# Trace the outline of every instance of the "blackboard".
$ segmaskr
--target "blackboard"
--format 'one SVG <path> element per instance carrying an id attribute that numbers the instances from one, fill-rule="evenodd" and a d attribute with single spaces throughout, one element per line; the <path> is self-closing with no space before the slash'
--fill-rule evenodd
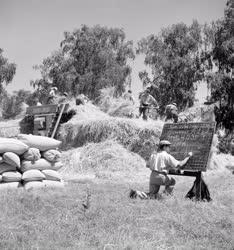
<path id="1" fill-rule="evenodd" d="M 172 143 L 170 153 L 178 160 L 183 160 L 187 156 L 188 152 L 193 152 L 193 156 L 185 167 L 184 170 L 199 171 L 206 171 L 206 168 L 209 157 L 211 147 L 215 128 L 215 123 L 214 122 L 210 123 L 190 123 L 164 124 L 163 130 L 161 135 L 160 140 L 168 140 Z"/>

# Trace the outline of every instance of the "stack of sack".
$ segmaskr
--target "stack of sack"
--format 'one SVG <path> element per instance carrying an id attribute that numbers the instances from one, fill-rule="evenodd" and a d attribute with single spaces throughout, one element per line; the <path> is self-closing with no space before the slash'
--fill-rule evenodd
<path id="1" fill-rule="evenodd" d="M 48 137 L 31 135 L 19 134 L 17 139 L 4 138 L 0 138 L 0 189 L 20 187 L 23 185 L 26 189 L 46 187 L 63 187 L 64 183 L 60 175 L 57 171 L 63 166 L 61 162 L 61 153 L 57 150 L 61 143 L 60 141 Z"/>

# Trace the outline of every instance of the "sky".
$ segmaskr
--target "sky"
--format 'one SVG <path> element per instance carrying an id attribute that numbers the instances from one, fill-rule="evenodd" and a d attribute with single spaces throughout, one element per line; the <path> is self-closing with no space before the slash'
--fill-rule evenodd
<path id="1" fill-rule="evenodd" d="M 193 19 L 197 19 L 199 23 L 203 24 L 223 17 L 226 0 L 121 0 L 0 0 L 0 46 L 4 51 L 3 55 L 9 59 L 9 61 L 17 64 L 17 69 L 16 74 L 12 82 L 7 86 L 7 90 L 11 92 L 22 88 L 26 89 L 30 89 L 30 80 L 40 77 L 40 74 L 32 68 L 33 65 L 40 64 L 44 58 L 50 55 L 52 51 L 57 50 L 62 39 L 64 31 L 72 31 L 80 27 L 83 23 L 92 26 L 98 24 L 109 27 L 116 27 L 123 28 L 126 34 L 127 40 L 133 40 L 136 46 L 138 40 L 151 34 L 157 34 L 164 27 L 180 22 L 191 24 Z M 139 56 L 131 63 L 132 69 L 132 87 L 134 94 L 141 90 L 142 85 L 138 76 L 138 72 L 145 68 L 143 56 Z M 204 83 L 199 86 L 197 97 L 202 100 L 206 95 L 207 91 Z"/>

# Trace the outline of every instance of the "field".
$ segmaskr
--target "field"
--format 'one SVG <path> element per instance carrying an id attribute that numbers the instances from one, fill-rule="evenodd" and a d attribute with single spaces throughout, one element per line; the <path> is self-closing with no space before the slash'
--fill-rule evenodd
<path id="1" fill-rule="evenodd" d="M 194 181 L 194 177 L 175 177 L 177 181 L 174 196 L 164 196 L 158 200 L 145 200 L 137 199 L 133 200 L 128 197 L 130 189 L 148 191 L 148 181 L 150 172 L 144 165 L 149 152 L 140 150 L 143 144 L 151 148 L 154 144 L 149 139 L 151 135 L 157 140 L 162 126 L 160 122 L 152 123 L 119 118 L 111 118 L 101 113 L 86 114 L 94 107 L 85 107 L 90 110 L 80 110 L 79 119 L 74 118 L 62 127 L 64 141 L 72 143 L 72 147 L 63 152 L 64 167 L 61 172 L 66 182 L 66 188 L 59 190 L 36 190 L 26 191 L 22 189 L 0 191 L 0 224 L 0 249 L 105 249 L 218 249 L 233 249 L 233 211 L 234 193 L 232 172 L 233 168 L 234 157 L 223 154 L 218 155 L 214 153 L 208 171 L 204 174 L 204 178 L 210 190 L 212 201 L 208 203 L 204 202 L 194 202 L 184 198 Z M 9 136 L 14 136 L 16 130 L 9 132 Z M 106 136 L 102 135 L 101 130 L 106 130 Z M 131 135 L 131 143 L 125 139 Z M 90 132 L 95 139 L 92 143 Z M 96 124 L 101 120 L 101 128 Z M 148 135 L 146 141 L 144 135 Z"/>
<path id="2" fill-rule="evenodd" d="M 174 197 L 164 197 L 160 200 L 132 200 L 128 198 L 129 188 L 135 188 L 147 190 L 147 180 L 148 170 L 142 170 L 143 175 L 141 179 L 133 177 L 122 181 L 114 181 L 95 179 L 85 180 L 79 179 L 75 182 L 70 182 L 64 190 L 49 190 L 45 192 L 37 191 L 26 192 L 22 190 L 1 192 L 0 197 L 1 201 L 0 206 L 1 211 L 0 218 L 1 223 L 0 236 L 0 249 L 233 249 L 233 227 L 233 213 L 232 209 L 233 201 L 233 178 L 228 170 L 220 171 L 211 171 L 205 175 L 205 179 L 210 189 L 213 201 L 209 203 L 192 202 L 183 198 L 193 182 L 193 178 L 178 177 Z M 87 205 L 86 210 L 82 204 Z"/>

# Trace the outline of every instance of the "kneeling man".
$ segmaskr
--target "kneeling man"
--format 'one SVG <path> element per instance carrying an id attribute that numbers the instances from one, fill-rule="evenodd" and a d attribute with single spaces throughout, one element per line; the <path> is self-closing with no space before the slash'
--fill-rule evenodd
<path id="1" fill-rule="evenodd" d="M 189 152 L 187 157 L 184 160 L 180 161 L 176 160 L 170 153 L 170 147 L 171 143 L 169 141 L 163 140 L 159 142 L 159 151 L 155 153 L 152 154 L 146 166 L 151 169 L 152 173 L 151 171 L 149 186 L 149 192 L 148 196 L 151 198 L 156 198 L 159 191 L 161 185 L 165 185 L 165 193 L 171 194 L 173 190 L 174 186 L 176 182 L 174 178 L 168 175 L 169 170 L 178 170 L 183 168 L 186 164 L 192 155 L 193 155 L 192 152 Z"/>

